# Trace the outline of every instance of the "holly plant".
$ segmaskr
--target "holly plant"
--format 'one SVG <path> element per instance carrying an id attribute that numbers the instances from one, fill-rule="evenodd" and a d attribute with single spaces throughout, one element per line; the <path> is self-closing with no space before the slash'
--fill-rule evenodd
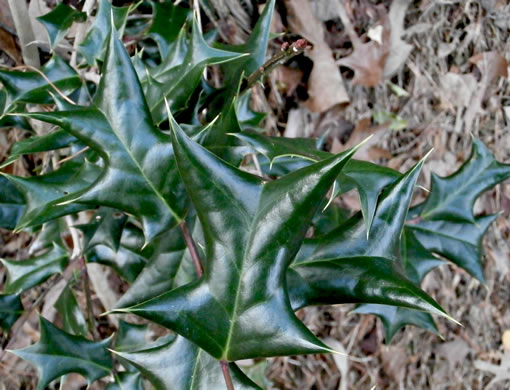
<path id="1" fill-rule="evenodd" d="M 7 275 L 0 298 L 0 324 L 5 336 L 4 349 L 32 363 L 39 373 L 38 390 L 70 373 L 79 373 L 90 383 L 101 379 L 108 389 L 143 389 L 150 383 L 155 389 L 261 389 L 235 361 L 304 354 L 340 353 L 317 337 L 295 313 L 308 305 L 357 304 L 353 312 L 378 315 L 385 326 L 387 344 L 404 325 L 414 325 L 438 333 L 434 317 L 452 318 L 419 285 L 428 272 L 449 260 L 483 283 L 482 237 L 497 215 L 473 215 L 474 202 L 485 191 L 510 177 L 510 166 L 497 162 L 491 152 L 475 138 L 471 156 L 451 177 L 433 176 L 430 192 L 423 202 L 411 206 L 425 157 L 404 173 L 356 159 L 356 152 L 363 144 L 335 155 L 323 150 L 314 139 L 268 137 L 260 127 L 265 115 L 250 109 L 251 84 L 263 80 L 274 0 L 268 1 L 247 43 L 237 46 L 216 43 L 215 31 L 205 33 L 189 8 L 169 2 L 152 2 L 152 18 L 146 18 L 145 3 L 119 9 L 102 0 L 84 41 L 77 46 L 77 64 L 72 66 L 55 52 L 41 69 L 0 69 L 1 125 L 23 134 L 0 166 L 0 227 L 33 235 L 26 260 L 0 259 Z M 93 310 L 88 264 L 103 264 L 115 272 L 124 294 L 101 314 Z M 63 281 L 53 321 L 40 317 L 40 340 L 24 349 L 9 349 L 26 320 L 37 310 L 46 293 Z M 54 50 L 73 25 L 84 22 L 85 14 L 62 4 L 41 19 Z M 337 198 L 352 189 L 358 192 L 361 211 L 344 210 Z M 224 77 L 224 84 L 209 85 L 205 76 L 211 66 Z M 141 50 L 128 52 L 121 38 L 129 33 Z M 25 166 L 26 175 L 15 175 L 15 166 Z M 96 78 L 83 76 L 95 68 L 101 71 Z M 300 50 L 290 44 L 288 56 Z"/>

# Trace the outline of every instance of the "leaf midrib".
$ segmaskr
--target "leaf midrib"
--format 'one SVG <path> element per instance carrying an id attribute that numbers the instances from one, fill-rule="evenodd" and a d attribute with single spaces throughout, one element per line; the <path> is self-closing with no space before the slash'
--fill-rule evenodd
<path id="1" fill-rule="evenodd" d="M 101 110 L 100 111 L 106 119 L 109 126 L 115 136 L 137 168 L 142 176 L 159 199 L 160 199 L 170 212 L 172 216 L 176 219 L 177 223 L 181 223 L 183 221 L 181 217 L 179 217 L 173 208 L 169 205 L 167 201 L 163 196 L 156 188 L 150 179 L 146 175 L 142 168 L 138 162 L 134 157 L 129 149 L 117 132 L 115 128 L 110 121 L 107 115 Z"/>

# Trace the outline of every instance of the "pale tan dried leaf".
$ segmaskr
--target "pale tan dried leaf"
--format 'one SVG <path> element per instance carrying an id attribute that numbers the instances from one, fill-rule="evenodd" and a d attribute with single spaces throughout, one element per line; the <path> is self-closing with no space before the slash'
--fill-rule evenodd
<path id="1" fill-rule="evenodd" d="M 471 100 L 477 89 L 477 82 L 475 78 L 472 74 L 461 74 L 449 72 L 440 77 L 440 97 L 442 102 L 442 106 L 447 107 L 447 106 L 460 107 L 466 107 L 470 104 Z"/>
<path id="2" fill-rule="evenodd" d="M 344 86 L 342 77 L 333 57 L 333 53 L 325 41 L 323 24 L 315 18 L 308 0 L 285 0 L 285 2 L 288 13 L 287 17 L 292 31 L 299 34 L 309 41 L 313 43 L 314 48 L 306 53 L 314 64 L 308 83 L 308 90 L 309 98 L 306 105 L 314 112 L 324 112 L 336 105 L 349 103 L 349 98 Z"/>
<path id="3" fill-rule="evenodd" d="M 340 386 L 339 384 L 338 390 L 348 390 L 348 379 L 349 363 L 347 355 L 347 352 L 343 346 L 338 340 L 332 338 L 328 338 L 324 340 L 324 342 L 338 352 L 342 353 L 342 355 L 338 354 L 334 354 L 333 357 L 335 364 L 340 372 L 341 376 Z"/>
<path id="4" fill-rule="evenodd" d="M 510 351 L 510 329 L 506 329 L 508 330 L 505 330 L 502 337 L 502 341 L 503 345 L 506 350 Z"/>
<path id="5" fill-rule="evenodd" d="M 394 0 L 391 5 L 388 16 L 389 28 L 391 30 L 390 39 L 390 44 L 389 53 L 384 66 L 384 78 L 390 78 L 395 74 L 406 61 L 413 48 L 414 47 L 401 39 L 405 32 L 404 27 L 404 20 L 407 9 L 412 1 L 410 0 Z"/>

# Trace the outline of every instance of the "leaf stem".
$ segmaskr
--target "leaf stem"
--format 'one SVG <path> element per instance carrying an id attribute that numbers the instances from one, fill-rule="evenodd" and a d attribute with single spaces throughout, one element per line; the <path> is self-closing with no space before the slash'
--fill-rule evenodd
<path id="1" fill-rule="evenodd" d="M 182 221 L 179 225 L 192 259 L 195 269 L 196 273 L 199 278 L 203 275 L 204 271 L 203 270 L 203 266 L 198 252 L 196 244 L 192 237 L 187 224 L 186 221 Z"/>
<path id="2" fill-rule="evenodd" d="M 220 363 L 222 371 L 225 381 L 227 388 L 227 390 L 235 390 L 234 387 L 230 373 L 229 368 L 228 362 L 224 360 L 221 360 Z"/>

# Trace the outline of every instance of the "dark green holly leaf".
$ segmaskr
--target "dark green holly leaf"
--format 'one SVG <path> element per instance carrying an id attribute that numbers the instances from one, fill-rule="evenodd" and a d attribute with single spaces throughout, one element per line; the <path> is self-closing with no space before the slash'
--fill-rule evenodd
<path id="1" fill-rule="evenodd" d="M 21 300 L 19 295 L 6 295 L 0 294 L 0 326 L 4 331 L 8 331 L 11 327 L 22 314 L 23 312 L 23 308 Z"/>
<path id="2" fill-rule="evenodd" d="M 124 352 L 114 351 L 114 353 L 138 368 L 157 390 L 224 390 L 226 387 L 219 362 L 204 351 L 182 337 L 178 337 L 161 345 L 152 346 L 132 352 Z M 235 390 L 261 389 L 249 380 L 235 364 L 231 363 L 229 367 Z"/>
<path id="3" fill-rule="evenodd" d="M 17 190 L 16 186 L 4 177 L 0 175 L 0 227 L 8 229 L 14 229 L 17 225 L 23 214 L 25 209 L 25 202 L 22 194 Z"/>
<path id="4" fill-rule="evenodd" d="M 416 285 L 420 285 L 425 275 L 433 269 L 445 263 L 435 256 L 424 247 L 416 238 L 412 230 L 404 227 L 401 238 L 400 247 L 400 256 L 399 260 L 404 270 L 405 275 Z"/>
<path id="5" fill-rule="evenodd" d="M 502 181 L 510 177 L 510 164 L 503 164 L 496 161 L 493 154 L 480 140 L 473 138 L 473 146 L 470 159 L 455 173 L 446 177 L 440 177 L 433 174 L 432 179 L 431 192 L 424 205 L 420 216 L 424 220 L 445 220 L 453 222 L 465 222 L 475 224 L 475 218 L 472 211 L 476 199 L 485 191 Z"/>
<path id="6" fill-rule="evenodd" d="M 19 261 L 0 259 L 1 263 L 6 267 L 8 274 L 7 280 L 4 285 L 4 294 L 18 294 L 31 288 L 41 283 L 54 274 L 63 271 L 68 261 L 68 252 L 63 248 L 54 244 L 52 249 L 42 255 L 30 259 Z"/>
<path id="7" fill-rule="evenodd" d="M 180 174 L 199 217 L 204 233 L 206 252 L 205 274 L 203 278 L 136 306 L 116 311 L 131 312 L 163 325 L 186 337 L 215 357 L 231 361 L 245 358 L 309 353 L 330 352 L 296 317 L 289 303 L 284 280 L 285 271 L 292 260 L 321 201 L 345 164 L 355 151 L 354 149 L 304 168 L 273 182 L 265 182 L 257 177 L 234 168 L 187 137 L 179 126 L 172 120 L 173 143 Z M 281 329 L 286 329 L 284 338 Z"/>
<path id="8" fill-rule="evenodd" d="M 153 253 L 147 264 L 125 294 L 120 298 L 115 307 L 119 308 L 132 306 L 148 300 L 195 279 L 189 275 L 194 275 L 194 269 L 190 269 L 192 265 L 192 261 L 186 248 L 186 245 L 179 229 L 176 227 L 163 235 L 160 240 L 165 243 Z"/>
<path id="9" fill-rule="evenodd" d="M 244 132 L 231 134 L 246 144 L 251 146 L 255 152 L 260 154 L 267 159 L 267 164 L 262 160 L 261 165 L 268 174 L 281 175 L 330 157 L 331 154 L 317 149 L 317 141 L 309 138 L 296 138 L 268 137 L 253 133 Z M 379 196 L 382 190 L 398 179 L 402 174 L 391 169 L 373 164 L 369 162 L 352 159 L 347 164 L 340 174 L 335 186 L 334 196 L 345 193 L 355 188 L 359 192 L 362 212 L 367 229 L 370 230 Z"/>
<path id="10" fill-rule="evenodd" d="M 113 364 L 111 356 L 107 349 L 110 343 L 110 339 L 94 342 L 88 340 L 80 336 L 71 335 L 61 330 L 42 317 L 40 317 L 40 339 L 38 343 L 29 347 L 11 352 L 35 365 L 39 372 L 39 382 L 36 390 L 43 390 L 51 381 L 69 373 L 79 373 L 87 379 L 89 385 L 98 379 L 110 374 Z"/>
<path id="11" fill-rule="evenodd" d="M 305 306 L 317 304 L 367 303 L 375 303 L 415 309 L 425 311 L 447 317 L 446 313 L 434 300 L 408 280 L 398 271 L 394 260 L 376 257 L 354 257 L 320 261 L 302 262 L 291 267 L 287 274 L 288 289 L 293 308 L 296 310 Z"/>
<path id="12" fill-rule="evenodd" d="M 473 276 L 482 282 L 486 281 L 483 274 L 483 266 L 481 262 L 482 248 L 482 238 L 489 226 L 499 215 L 488 215 L 490 216 L 476 217 L 474 223 L 452 222 L 445 220 L 429 221 L 423 220 L 416 223 L 406 225 L 406 230 L 411 231 L 421 244 L 424 247 L 431 252 L 440 254 L 464 269 Z"/>
<path id="13" fill-rule="evenodd" d="M 26 72 L 2 69 L 0 69 L 0 80 L 7 94 L 7 99 L 5 104 L 4 113 L 12 111 L 17 103 L 49 104 L 53 103 L 51 96 L 48 92 L 53 91 L 53 87 L 48 83 L 46 79 L 37 72 L 33 71 L 26 71 Z M 72 92 L 81 86 L 81 81 L 79 75 L 62 59 L 55 55 L 40 70 L 60 91 L 66 95 Z"/>
<path id="14" fill-rule="evenodd" d="M 250 104 L 252 93 L 251 89 L 241 94 L 237 100 L 236 109 L 238 120 L 241 126 L 244 130 L 252 129 L 258 127 L 260 123 L 266 116 L 264 113 L 256 112 L 251 109 Z"/>
<path id="15" fill-rule="evenodd" d="M 117 251 L 106 245 L 96 245 L 87 251 L 86 256 L 88 262 L 93 262 L 103 264 L 114 268 L 120 276 L 129 282 L 134 282 L 138 275 L 145 266 L 148 261 L 142 250 L 144 243 L 143 234 L 130 227 L 127 227 L 122 230 L 121 242 Z"/>
<path id="16" fill-rule="evenodd" d="M 407 217 L 408 211 L 415 185 L 421 170 L 424 160 L 423 159 L 381 194 L 374 217 L 369 237 L 361 215 L 359 212 L 337 228 L 326 235 L 306 240 L 300 250 L 296 258 L 295 264 L 305 261 L 346 258 L 362 256 L 374 256 L 394 260 L 398 260 L 400 235 Z"/>
<path id="17" fill-rule="evenodd" d="M 385 337 L 386 343 L 389 343 L 397 332 L 403 327 L 407 325 L 413 325 L 427 330 L 435 334 L 439 335 L 439 332 L 435 323 L 429 313 L 409 309 L 405 308 L 386 305 L 374 304 L 365 304 L 359 306 L 353 310 L 353 313 L 377 315 L 382 321 L 385 327 Z"/>
<path id="18" fill-rule="evenodd" d="M 112 33 L 104 67 L 104 74 L 99 85 L 95 101 L 98 108 L 76 108 L 71 111 L 63 111 L 51 113 L 32 113 L 31 117 L 57 124 L 99 153 L 104 160 L 105 170 L 98 181 L 87 191 L 78 198 L 78 202 L 95 206 L 99 205 L 118 209 L 124 211 L 141 219 L 147 243 L 176 224 L 182 222 L 187 200 L 177 172 L 169 135 L 162 132 L 154 126 L 139 82 L 129 57 L 122 44 Z"/>
<path id="19" fill-rule="evenodd" d="M 371 237 L 367 238 L 366 230 L 359 213 L 335 230 L 324 236 L 305 241 L 287 275 L 288 286 L 292 304 L 295 309 L 312 304 L 359 303 L 377 303 L 417 309 L 448 317 L 442 308 L 429 296 L 405 278 L 398 268 L 397 258 L 400 236 L 416 182 L 423 164 L 423 159 L 386 190 L 381 196 L 372 227 Z"/>
<path id="20" fill-rule="evenodd" d="M 55 48 L 62 38 L 64 38 L 67 32 L 71 27 L 74 22 L 84 22 L 86 19 L 86 15 L 84 12 L 80 12 L 73 8 L 63 3 L 59 3 L 56 8 L 48 13 L 36 18 L 47 30 L 52 51 Z"/>
<path id="21" fill-rule="evenodd" d="M 22 217 L 18 222 L 16 229 L 18 230 L 29 227 L 40 225 L 55 218 L 83 210 L 88 207 L 77 203 L 62 203 L 88 187 L 95 182 L 101 172 L 101 168 L 87 161 L 84 163 L 69 162 L 65 164 L 58 170 L 45 175 L 25 178 L 4 174 L 19 190 L 23 194 L 26 204 L 25 210 Z"/>
<path id="22" fill-rule="evenodd" d="M 106 390 L 144 390 L 143 381 L 140 372 L 119 372 L 114 374 L 115 382 L 111 383 L 106 386 Z"/>
<path id="23" fill-rule="evenodd" d="M 167 58 L 170 50 L 176 42 L 181 29 L 190 15 L 192 10 L 175 5 L 171 2 L 161 3 L 153 1 L 151 3 L 153 10 L 153 19 L 152 24 L 148 32 L 148 36 L 155 40 L 159 48 L 162 60 L 163 59 Z"/>
<path id="24" fill-rule="evenodd" d="M 111 249 L 116 252 L 118 251 L 121 240 L 122 233 L 128 217 L 124 214 L 109 208 L 103 207 L 93 216 L 89 224 L 77 226 L 84 234 L 84 250 L 87 251 L 97 245 L 103 245 Z"/>
<path id="25" fill-rule="evenodd" d="M 100 0 L 97 13 L 95 19 L 84 40 L 79 46 L 79 50 L 83 55 L 89 65 L 94 65 L 97 60 L 104 61 L 109 34 L 112 27 L 112 15 L 114 20 L 115 29 L 119 32 L 119 36 L 122 36 L 128 15 L 137 5 L 137 3 L 127 7 L 118 7 L 112 6 L 108 0 Z"/>
<path id="26" fill-rule="evenodd" d="M 55 304 L 55 307 L 62 320 L 64 331 L 71 334 L 85 337 L 88 333 L 87 324 L 82 312 L 68 283 L 63 290 Z"/>
<path id="27" fill-rule="evenodd" d="M 325 203 L 321 210 L 316 214 L 313 220 L 314 236 L 319 236 L 324 235 L 335 229 L 347 220 L 348 220 L 351 214 L 351 210 L 342 208 L 333 203 L 331 204 L 325 209 L 326 203 Z"/>
<path id="28" fill-rule="evenodd" d="M 66 231 L 68 227 L 64 220 L 60 219 L 56 219 L 44 224 L 41 229 L 35 240 L 31 243 L 30 248 L 30 254 L 35 253 L 47 248 L 52 247 L 54 243 L 63 247 L 64 243 L 61 236 L 61 231 Z"/>
<path id="29" fill-rule="evenodd" d="M 26 119 L 27 118 L 11 115 L 3 115 L 9 107 L 7 107 L 7 93 L 3 87 L 0 91 L 0 129 L 5 128 L 16 128 L 25 130 L 33 133 L 33 129 Z M 18 106 L 17 111 L 22 111 L 22 108 Z"/>
<path id="30" fill-rule="evenodd" d="M 115 338 L 114 347 L 116 351 L 121 352 L 125 352 L 139 350 L 143 349 L 146 347 L 148 340 L 148 324 L 137 324 L 129 323 L 123 320 L 119 320 L 119 328 Z"/>
<path id="31" fill-rule="evenodd" d="M 167 118 L 165 99 L 167 100 L 172 112 L 176 112 L 185 109 L 189 99 L 196 88 L 199 84 L 205 68 L 210 65 L 223 63 L 238 58 L 243 55 L 234 52 L 230 52 L 213 48 L 207 44 L 198 27 L 198 23 L 194 18 L 192 26 L 192 33 L 183 62 L 173 60 L 175 56 L 180 57 L 180 49 L 178 44 L 174 49 L 174 53 L 169 53 L 169 60 L 165 61 L 157 68 L 151 71 L 149 76 L 145 82 L 145 89 L 151 113 L 156 123 L 160 123 Z"/>
<path id="32" fill-rule="evenodd" d="M 10 164 L 23 155 L 54 150 L 70 146 L 70 145 L 78 140 L 75 137 L 62 130 L 57 130 L 41 136 L 33 136 L 27 139 L 15 143 L 12 147 L 8 159 L 0 165 L 0 169 Z"/>

